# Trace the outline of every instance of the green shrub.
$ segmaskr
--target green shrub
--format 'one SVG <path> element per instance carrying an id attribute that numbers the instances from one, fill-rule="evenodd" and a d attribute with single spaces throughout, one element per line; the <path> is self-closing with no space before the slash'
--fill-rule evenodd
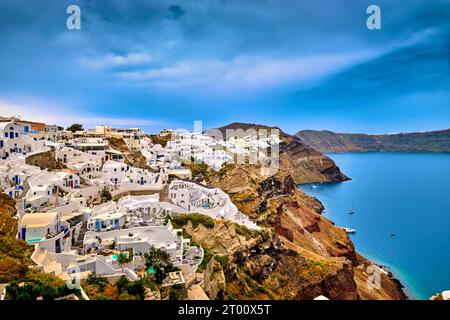
<path id="1" fill-rule="evenodd" d="M 192 224 L 193 228 L 195 228 L 200 224 L 201 224 L 210 229 L 214 228 L 215 222 L 214 224 L 214 219 L 208 216 L 201 214 L 197 213 L 193 213 L 191 214 L 183 214 L 173 217 L 172 222 L 174 228 L 178 229 L 188 224 L 189 220 Z"/>
<path id="2" fill-rule="evenodd" d="M 248 240 L 256 236 L 257 235 L 257 231 L 247 228 L 246 226 L 235 223 L 235 230 L 237 234 L 243 236 Z"/>
<path id="3" fill-rule="evenodd" d="M 204 252 L 204 256 L 202 261 L 200 265 L 199 265 L 197 270 L 200 272 L 203 272 L 206 268 L 210 260 L 213 256 L 213 254 L 208 248 L 204 247 L 203 248 Z"/>
<path id="4" fill-rule="evenodd" d="M 214 256 L 214 259 L 221 265 L 224 270 L 225 270 L 228 264 L 228 256 L 216 256 L 218 255 Z"/>
<path id="5" fill-rule="evenodd" d="M 100 195 L 101 199 L 106 202 L 112 200 L 112 196 L 110 191 L 105 188 L 101 191 Z"/>
<path id="6" fill-rule="evenodd" d="M 94 273 L 90 273 L 87 278 L 86 281 L 88 284 L 92 285 L 96 285 L 99 289 L 100 291 L 104 291 L 104 290 L 108 284 L 108 280 L 106 278 L 99 276 Z"/>

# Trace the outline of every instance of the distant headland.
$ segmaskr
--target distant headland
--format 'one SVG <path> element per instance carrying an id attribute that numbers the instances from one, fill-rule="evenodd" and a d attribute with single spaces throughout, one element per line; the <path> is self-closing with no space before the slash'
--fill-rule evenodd
<path id="1" fill-rule="evenodd" d="M 422 132 L 385 134 L 342 133 L 338 133 L 330 131 L 302 130 L 296 133 L 296 137 L 300 138 L 303 142 L 321 152 L 328 153 L 367 152 L 450 152 L 450 128 L 445 130 Z"/>

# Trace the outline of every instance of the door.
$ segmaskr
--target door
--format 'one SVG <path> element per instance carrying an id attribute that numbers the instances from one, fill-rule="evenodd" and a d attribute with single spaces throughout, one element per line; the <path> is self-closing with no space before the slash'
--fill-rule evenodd
<path id="1" fill-rule="evenodd" d="M 61 251 L 61 239 L 57 239 L 55 243 L 55 251 L 56 253 L 60 253 Z"/>
<path id="2" fill-rule="evenodd" d="M 26 227 L 22 228 L 21 233 L 21 239 L 24 240 L 26 239 L 26 228 L 24 228 Z"/>

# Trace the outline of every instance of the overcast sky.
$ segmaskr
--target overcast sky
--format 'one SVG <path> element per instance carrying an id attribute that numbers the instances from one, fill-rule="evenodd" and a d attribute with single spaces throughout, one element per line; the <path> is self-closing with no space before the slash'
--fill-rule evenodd
<path id="1" fill-rule="evenodd" d="M 193 129 L 193 120 L 202 120 L 205 129 L 237 121 L 276 125 L 290 133 L 303 129 L 326 129 L 344 132 L 364 132 L 375 133 L 442 129 L 450 127 L 450 0 L 349 1 L 345 0 L 284 1 L 276 0 L 190 0 L 168 1 L 164 0 L 102 1 L 56 0 L 50 1 L 1 0 L 0 5 L 0 115 L 20 115 L 25 118 L 65 125 L 80 121 L 88 128 L 96 124 L 141 127 L 150 132 L 167 127 Z M 81 7 L 81 30 L 67 30 L 66 25 L 66 7 L 75 3 Z M 366 26 L 368 4 L 381 6 L 382 30 L 368 30 Z"/>

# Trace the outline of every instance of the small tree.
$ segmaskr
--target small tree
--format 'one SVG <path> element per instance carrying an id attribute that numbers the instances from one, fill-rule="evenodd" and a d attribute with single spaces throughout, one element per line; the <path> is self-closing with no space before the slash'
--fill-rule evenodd
<path id="1" fill-rule="evenodd" d="M 144 283 L 145 282 L 141 279 L 135 281 L 133 281 L 129 283 L 127 290 L 130 295 L 133 295 L 138 297 L 142 300 L 146 299 L 145 298 L 146 289 Z"/>
<path id="2" fill-rule="evenodd" d="M 153 247 L 151 247 L 148 252 L 144 254 L 146 267 L 147 271 L 151 266 L 155 271 L 154 276 L 155 281 L 157 284 L 161 284 L 167 274 L 168 273 L 173 271 L 178 270 L 171 262 L 170 254 L 163 250 Z"/>
<path id="3" fill-rule="evenodd" d="M 117 282 L 116 281 L 116 286 L 117 286 L 120 293 L 121 295 L 124 292 L 126 292 L 129 284 L 131 282 L 125 277 L 127 276 L 121 276 Z"/>
<path id="4" fill-rule="evenodd" d="M 155 281 L 157 284 L 161 284 L 163 281 L 165 277 L 165 272 L 163 268 L 156 268 L 154 273 Z"/>
<path id="5" fill-rule="evenodd" d="M 168 222 L 172 220 L 171 216 L 168 214 L 164 217 L 164 222 L 162 223 L 166 226 L 168 223 Z"/>
<path id="6" fill-rule="evenodd" d="M 101 199 L 106 202 L 112 200 L 112 196 L 109 190 L 105 188 L 101 191 L 100 195 Z"/>
<path id="7" fill-rule="evenodd" d="M 95 273 L 90 273 L 87 278 L 86 280 L 88 284 L 95 285 L 99 288 L 100 291 L 103 291 L 106 287 L 108 283 L 108 281 L 106 278 L 99 276 Z"/>
<path id="8" fill-rule="evenodd" d="M 73 124 L 71 125 L 65 130 L 73 132 L 79 131 L 82 131 L 83 129 L 83 128 L 82 124 Z"/>
<path id="9" fill-rule="evenodd" d="M 124 265 L 129 262 L 129 259 L 125 253 L 120 253 L 117 258 L 118 265 L 119 264 L 122 268 L 122 272 L 123 270 L 123 265 Z"/>
<path id="10" fill-rule="evenodd" d="M 180 300 L 180 295 L 177 289 L 173 288 L 171 288 L 169 292 L 169 300 Z"/>

